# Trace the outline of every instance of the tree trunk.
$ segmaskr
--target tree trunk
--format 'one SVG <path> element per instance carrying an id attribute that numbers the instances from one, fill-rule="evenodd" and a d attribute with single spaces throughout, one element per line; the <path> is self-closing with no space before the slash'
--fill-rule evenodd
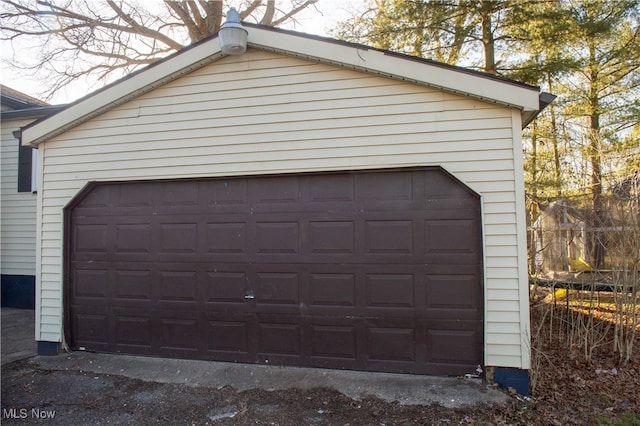
<path id="1" fill-rule="evenodd" d="M 588 155 L 591 166 L 591 180 L 592 206 L 593 210 L 591 227 L 593 228 L 592 261 L 595 268 L 601 270 L 604 266 L 605 248 L 604 233 L 600 230 L 605 225 L 604 220 L 604 208 L 602 188 L 602 150 L 600 138 L 600 121 L 598 84 L 599 78 L 596 59 L 596 45 L 591 42 L 589 46 L 590 52 L 590 76 L 589 99 L 589 115 L 590 125 Z"/>
<path id="2" fill-rule="evenodd" d="M 557 122 L 554 103 L 553 102 L 549 105 L 550 123 L 551 128 L 550 131 L 554 162 L 554 173 L 555 185 L 557 189 L 557 194 L 560 198 L 562 195 L 562 179 L 561 172 L 560 155 L 558 145 L 558 137 Z M 551 73 L 547 75 L 549 89 L 549 93 L 553 93 Z"/>
<path id="3" fill-rule="evenodd" d="M 492 30 L 492 24 L 493 2 L 490 0 L 483 0 L 481 7 L 482 35 L 482 42 L 484 47 L 485 65 L 485 72 L 493 74 L 496 74 L 495 51 L 495 42 Z"/>
<path id="4" fill-rule="evenodd" d="M 532 144 L 531 165 L 531 198 L 530 219 L 529 224 L 530 228 L 529 249 L 529 260 L 530 264 L 529 268 L 530 274 L 534 274 L 536 271 L 536 233 L 533 225 L 537 218 L 538 214 L 537 171 L 538 164 L 537 163 L 537 123 L 535 120 L 532 124 L 532 135 L 531 140 Z"/>

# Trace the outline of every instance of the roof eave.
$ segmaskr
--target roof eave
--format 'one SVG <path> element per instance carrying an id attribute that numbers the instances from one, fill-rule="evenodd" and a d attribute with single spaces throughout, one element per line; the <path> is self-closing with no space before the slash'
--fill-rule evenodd
<path id="1" fill-rule="evenodd" d="M 57 113 L 64 109 L 67 106 L 63 104 L 61 105 L 54 105 L 33 107 L 21 109 L 2 111 L 1 116 L 3 120 L 30 118 L 34 119 L 52 116 Z"/>
<path id="2" fill-rule="evenodd" d="M 35 146 L 111 109 L 193 71 L 222 57 L 218 38 L 216 37 L 194 45 L 129 75 L 69 105 L 52 117 L 48 117 L 33 123 L 22 130 L 23 145 Z"/>
<path id="3" fill-rule="evenodd" d="M 557 96 L 546 92 L 541 92 L 539 95 L 539 106 L 538 110 L 532 111 L 523 111 L 522 116 L 522 129 L 526 128 L 532 121 L 536 119 L 541 112 L 552 102 L 556 99 Z"/>
<path id="4" fill-rule="evenodd" d="M 0 103 L 8 106 L 13 109 L 25 109 L 39 107 L 49 106 L 49 104 L 5 85 L 0 84 Z"/>
<path id="5" fill-rule="evenodd" d="M 524 123 L 530 121 L 540 109 L 539 88 L 477 72 L 470 72 L 462 68 L 449 66 L 367 47 L 304 34 L 247 24 L 249 47 L 290 55 L 432 87 L 485 101 L 503 105 L 521 110 Z M 44 118 L 23 129 L 23 144 L 34 146 L 66 131 L 98 115 L 212 62 L 223 56 L 217 36 L 212 36 L 134 73 L 71 104 L 53 117 Z"/>
<path id="6" fill-rule="evenodd" d="M 524 111 L 537 111 L 539 106 L 539 88 L 481 73 L 407 56 L 342 42 L 331 43 L 319 38 L 310 36 L 292 37 L 289 32 L 278 30 L 272 31 L 248 25 L 249 37 L 249 44 L 254 47 L 354 69 L 437 88 L 482 100 L 518 108 Z"/>

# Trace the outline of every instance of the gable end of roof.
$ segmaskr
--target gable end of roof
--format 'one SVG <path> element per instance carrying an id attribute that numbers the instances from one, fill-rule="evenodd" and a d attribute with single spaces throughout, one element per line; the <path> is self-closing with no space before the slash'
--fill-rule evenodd
<path id="1" fill-rule="evenodd" d="M 521 110 L 523 124 L 532 120 L 540 110 L 541 102 L 538 88 L 484 73 L 372 48 L 366 46 L 285 30 L 245 23 L 248 31 L 248 46 L 254 48 L 302 58 L 436 88 L 453 93 Z M 129 75 L 71 104 L 53 116 L 41 119 L 23 129 L 23 144 L 35 146 L 113 108 L 215 61 L 223 56 L 217 35 L 213 35 Z"/>

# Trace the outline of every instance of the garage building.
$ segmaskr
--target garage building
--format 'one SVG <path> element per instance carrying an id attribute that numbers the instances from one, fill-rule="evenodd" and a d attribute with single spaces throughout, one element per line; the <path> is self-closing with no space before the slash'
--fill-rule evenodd
<path id="1" fill-rule="evenodd" d="M 64 345 L 80 350 L 227 361 L 445 375 L 475 373 L 477 368 L 498 367 L 518 376 L 529 368 L 529 322 L 521 131 L 535 116 L 546 98 L 536 88 L 502 78 L 357 45 L 247 23 L 248 49 L 241 55 L 223 55 L 218 36 L 208 38 L 77 101 L 55 115 L 22 129 L 22 144 L 38 147 L 40 161 L 37 215 L 36 335 L 41 353 L 55 353 Z"/>

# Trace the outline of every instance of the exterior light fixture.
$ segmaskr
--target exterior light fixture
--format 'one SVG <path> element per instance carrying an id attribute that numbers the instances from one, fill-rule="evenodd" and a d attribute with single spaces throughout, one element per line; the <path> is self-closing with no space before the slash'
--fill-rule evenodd
<path id="1" fill-rule="evenodd" d="M 225 23 L 221 27 L 219 31 L 219 37 L 222 53 L 229 55 L 242 55 L 246 50 L 248 32 L 240 23 L 239 13 L 232 7 L 227 13 L 227 18 Z"/>

